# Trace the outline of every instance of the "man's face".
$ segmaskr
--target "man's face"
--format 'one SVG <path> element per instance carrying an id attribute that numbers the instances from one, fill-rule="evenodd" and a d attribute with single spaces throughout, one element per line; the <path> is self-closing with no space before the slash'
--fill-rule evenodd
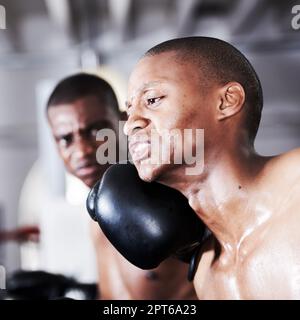
<path id="1" fill-rule="evenodd" d="M 131 75 L 129 82 L 127 107 L 128 119 L 124 129 L 125 133 L 129 136 L 129 150 L 135 165 L 141 178 L 146 181 L 159 180 L 163 175 L 168 174 L 178 167 L 172 160 L 174 149 L 174 143 L 168 146 L 162 143 L 161 148 L 163 154 L 165 148 L 170 148 L 171 154 L 171 164 L 162 163 L 150 163 L 149 158 L 153 155 L 149 143 L 150 137 L 153 132 L 161 136 L 166 130 L 170 132 L 175 129 L 179 130 L 183 134 L 183 129 L 192 129 L 193 135 L 197 129 L 205 129 L 205 142 L 207 142 L 207 131 L 213 132 L 215 121 L 212 106 L 216 104 L 216 93 L 210 88 L 201 83 L 198 70 L 190 63 L 179 62 L 172 51 L 165 53 L 143 58 L 137 65 Z M 183 144 L 191 144 L 189 147 L 195 148 L 192 141 L 184 141 Z M 144 142 L 135 143 L 142 135 Z"/>
<path id="2" fill-rule="evenodd" d="M 108 165 L 99 165 L 96 160 L 96 150 L 104 141 L 96 141 L 96 137 L 97 131 L 106 128 L 110 128 L 116 131 L 118 120 L 117 116 L 111 108 L 101 104 L 97 98 L 93 96 L 89 96 L 77 100 L 72 103 L 55 106 L 50 106 L 48 113 L 50 126 L 58 148 L 59 153 L 64 162 L 66 169 L 72 174 L 84 182 L 88 187 L 92 187 L 102 176 Z"/>

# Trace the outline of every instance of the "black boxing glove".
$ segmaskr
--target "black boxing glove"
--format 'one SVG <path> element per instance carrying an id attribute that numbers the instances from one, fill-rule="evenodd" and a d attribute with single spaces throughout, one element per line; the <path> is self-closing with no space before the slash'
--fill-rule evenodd
<path id="1" fill-rule="evenodd" d="M 205 226 L 188 204 L 187 200 L 180 192 L 156 182 L 148 183 L 140 179 L 134 165 L 127 163 L 113 165 L 107 170 L 100 181 L 91 190 L 87 199 L 87 209 L 91 217 L 98 222 L 103 232 L 115 248 L 130 262 L 141 269 L 152 269 L 156 267 L 164 260 L 173 255 L 188 263 L 201 244 L 205 233 Z"/>
<path id="2" fill-rule="evenodd" d="M 54 274 L 43 271 L 26 271 L 20 270 L 12 273 L 7 277 L 6 294 L 9 298 L 17 300 L 42 300 L 65 299 L 69 296 L 75 296 L 77 299 L 84 300 L 96 299 L 97 295 L 97 284 L 85 284 L 77 282 L 75 279 L 58 274 Z"/>

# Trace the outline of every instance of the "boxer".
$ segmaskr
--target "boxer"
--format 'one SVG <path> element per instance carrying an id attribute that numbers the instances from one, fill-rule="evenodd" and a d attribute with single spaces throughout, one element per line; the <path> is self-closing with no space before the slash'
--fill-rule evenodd
<path id="1" fill-rule="evenodd" d="M 129 146 L 132 157 L 141 179 L 148 182 L 155 181 L 180 191 L 188 200 L 191 207 L 212 233 L 203 244 L 198 259 L 194 285 L 199 299 L 300 299 L 300 209 L 300 150 L 296 149 L 276 156 L 261 156 L 254 150 L 254 142 L 260 121 L 263 104 L 262 88 L 257 75 L 250 63 L 241 52 L 231 45 L 218 39 L 202 37 L 190 37 L 167 41 L 152 48 L 143 56 L 134 69 L 129 80 L 127 108 L 128 119 L 124 129 L 129 138 Z M 154 131 L 159 135 L 165 130 L 177 129 L 181 131 L 188 128 L 192 129 L 203 128 L 205 133 L 204 154 L 204 166 L 202 172 L 189 176 L 185 171 L 192 166 L 184 162 L 180 164 L 148 161 L 151 155 L 149 144 L 130 143 L 142 135 L 150 137 L 150 132 Z M 170 146 L 162 145 L 164 149 Z"/>

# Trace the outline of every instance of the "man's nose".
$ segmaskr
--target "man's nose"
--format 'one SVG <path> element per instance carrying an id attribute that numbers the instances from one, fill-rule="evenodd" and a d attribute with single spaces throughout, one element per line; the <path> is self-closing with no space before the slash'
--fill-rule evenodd
<path id="1" fill-rule="evenodd" d="M 88 139 L 79 138 L 76 142 L 76 144 L 74 150 L 74 155 L 77 159 L 81 159 L 86 158 L 92 156 L 95 152 L 94 144 L 90 141 L 86 140 Z"/>
<path id="2" fill-rule="evenodd" d="M 128 117 L 123 130 L 125 135 L 130 136 L 137 132 L 138 131 L 147 127 L 149 123 L 149 119 L 148 119 L 142 114 L 138 112 L 132 112 Z"/>

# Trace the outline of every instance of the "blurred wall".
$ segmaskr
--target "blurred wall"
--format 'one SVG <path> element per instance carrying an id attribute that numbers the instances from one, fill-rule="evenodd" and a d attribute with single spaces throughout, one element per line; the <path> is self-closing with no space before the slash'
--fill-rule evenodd
<path id="1" fill-rule="evenodd" d="M 18 224 L 18 212 L 20 192 L 27 174 L 34 162 L 38 157 L 38 138 L 36 105 L 37 101 L 36 88 L 40 81 L 47 79 L 57 80 L 73 71 L 78 64 L 77 56 L 68 55 L 59 59 L 50 59 L 42 62 L 42 64 L 36 63 L 33 58 L 30 63 L 23 57 L 14 57 L 15 63 L 10 62 L 9 66 L 0 63 L 0 171 L 1 178 L 0 187 L 0 201 L 3 216 L 1 220 L 3 224 L 0 228 L 10 229 L 15 228 Z M 2 250 L 2 254 L 5 258 L 5 262 L 0 262 L 6 266 L 9 270 L 16 268 L 20 265 L 18 245 L 10 243 L 5 246 L 0 246 Z"/>

